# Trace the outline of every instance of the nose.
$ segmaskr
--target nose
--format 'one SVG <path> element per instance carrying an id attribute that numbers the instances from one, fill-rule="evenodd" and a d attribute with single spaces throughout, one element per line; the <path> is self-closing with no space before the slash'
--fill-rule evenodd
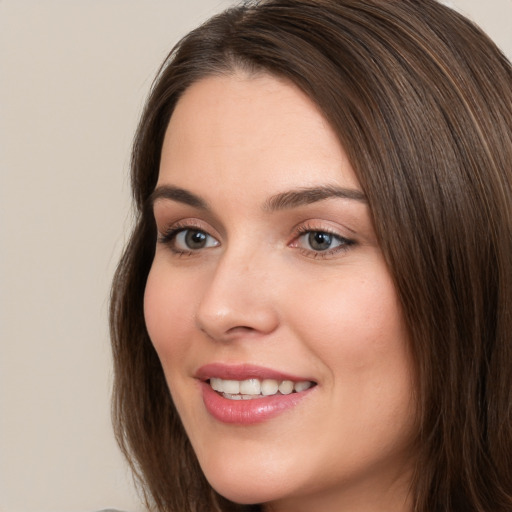
<path id="1" fill-rule="evenodd" d="M 275 289 L 269 262 L 267 258 L 238 251 L 237 253 L 228 251 L 219 258 L 207 284 L 196 311 L 196 326 L 213 339 L 219 341 L 229 341 L 239 337 L 268 335 L 277 328 L 279 321 L 275 298 Z"/>

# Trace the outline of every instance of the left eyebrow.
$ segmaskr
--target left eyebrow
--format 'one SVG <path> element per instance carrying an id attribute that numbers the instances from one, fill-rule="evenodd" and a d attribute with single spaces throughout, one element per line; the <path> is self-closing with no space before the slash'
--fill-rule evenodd
<path id="1" fill-rule="evenodd" d="M 301 188 L 277 194 L 266 200 L 263 206 L 264 210 L 272 212 L 278 210 L 291 209 L 296 207 L 310 204 L 330 198 L 340 198 L 354 200 L 360 202 L 367 203 L 367 199 L 363 192 L 357 189 L 344 188 L 328 185 L 320 186 L 308 188 Z"/>

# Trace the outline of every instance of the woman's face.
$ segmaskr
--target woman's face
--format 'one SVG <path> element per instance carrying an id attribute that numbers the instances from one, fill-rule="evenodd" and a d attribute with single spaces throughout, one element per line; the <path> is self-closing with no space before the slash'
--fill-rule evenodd
<path id="1" fill-rule="evenodd" d="M 268 75 L 239 75 L 206 78 L 192 85 L 179 101 L 168 126 L 163 147 L 159 177 L 153 200 L 159 239 L 145 294 L 145 316 L 149 334 L 161 361 L 172 397 L 205 475 L 217 492 L 238 503 L 271 502 L 277 511 L 407 510 L 406 497 L 412 463 L 412 441 L 414 437 L 412 365 L 405 326 L 392 280 L 375 237 L 365 196 L 333 131 L 314 104 L 296 86 Z"/>

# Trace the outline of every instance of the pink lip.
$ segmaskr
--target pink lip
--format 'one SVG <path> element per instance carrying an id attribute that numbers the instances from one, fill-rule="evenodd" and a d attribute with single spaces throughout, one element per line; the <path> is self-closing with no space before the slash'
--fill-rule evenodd
<path id="1" fill-rule="evenodd" d="M 236 365 L 232 365 L 220 363 L 212 363 L 200 367 L 197 371 L 195 377 L 204 381 L 213 377 L 224 379 L 240 380 L 244 380 L 252 378 L 263 379 L 286 380 L 290 380 L 294 382 L 314 380 L 308 377 L 300 377 L 259 366 L 247 364 Z"/>
<path id="2" fill-rule="evenodd" d="M 212 389 L 207 380 L 213 377 L 225 379 L 242 380 L 251 378 L 299 381 L 312 380 L 307 378 L 294 376 L 262 367 L 251 365 L 226 365 L 218 363 L 204 365 L 197 371 L 196 376 L 200 381 L 202 396 L 205 407 L 209 414 L 219 421 L 229 424 L 248 425 L 262 422 L 270 419 L 294 407 L 311 393 L 317 387 L 314 386 L 305 391 L 286 395 L 274 395 L 248 400 L 233 400 L 227 399 Z"/>

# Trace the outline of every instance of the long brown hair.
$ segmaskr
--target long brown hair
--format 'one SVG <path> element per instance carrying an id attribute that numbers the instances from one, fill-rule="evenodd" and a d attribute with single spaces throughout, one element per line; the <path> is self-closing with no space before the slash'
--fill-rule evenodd
<path id="1" fill-rule="evenodd" d="M 138 221 L 114 278 L 111 307 L 111 332 L 115 369 L 113 416 L 118 440 L 150 502 L 161 512 L 259 510 L 258 506 L 235 505 L 215 494 L 204 478 L 172 402 L 159 361 L 145 328 L 142 297 L 154 253 L 156 231 L 147 200 L 156 185 L 163 137 L 177 100 L 188 86 L 206 76 L 232 73 L 236 69 L 274 74 L 294 82 L 318 105 L 340 138 L 367 198 L 378 238 L 395 284 L 408 327 L 416 365 L 418 417 L 418 465 L 412 489 L 416 512 L 511 512 L 512 504 L 512 70 L 509 62 L 491 41 L 470 21 L 432 0 L 269 0 L 228 9 L 185 37 L 167 57 L 152 88 L 133 144 L 132 187 Z"/>

